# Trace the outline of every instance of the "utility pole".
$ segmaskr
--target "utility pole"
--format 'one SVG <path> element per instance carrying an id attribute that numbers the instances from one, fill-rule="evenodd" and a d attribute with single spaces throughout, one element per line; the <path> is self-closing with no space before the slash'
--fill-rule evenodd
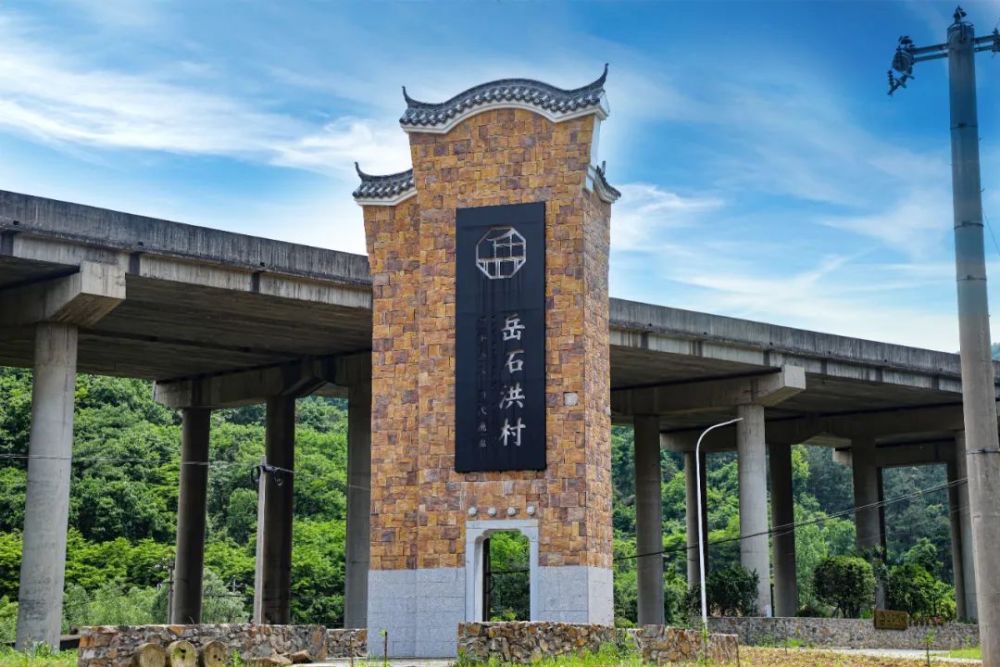
<path id="1" fill-rule="evenodd" d="M 272 468 L 267 464 L 266 456 L 261 459 L 261 464 L 253 469 L 252 480 L 254 476 L 258 485 L 258 504 L 256 538 L 254 590 L 252 624 L 263 624 L 265 619 L 263 613 L 263 600 L 264 542 L 266 536 L 264 531 L 267 483 L 267 478 L 272 472 Z"/>
<path id="2" fill-rule="evenodd" d="M 901 37 L 891 65 L 900 78 L 889 71 L 889 95 L 913 78 L 913 66 L 918 63 L 941 58 L 948 58 L 951 129 L 954 224 L 963 406 L 974 563 L 983 663 L 985 667 L 1000 667 L 1000 563 L 996 557 L 1000 552 L 1000 449 L 998 439 L 995 379 L 992 360 L 984 245 L 975 72 L 975 52 L 1000 53 L 1000 31 L 976 39 L 973 25 L 965 20 L 966 13 L 958 6 L 947 32 L 947 43 L 918 48 L 908 36 Z"/>

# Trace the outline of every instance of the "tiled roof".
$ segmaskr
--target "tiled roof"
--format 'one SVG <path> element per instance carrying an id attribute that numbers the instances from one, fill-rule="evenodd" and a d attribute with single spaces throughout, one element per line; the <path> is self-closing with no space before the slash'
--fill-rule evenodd
<path id="1" fill-rule="evenodd" d="M 371 175 L 362 171 L 356 162 L 355 167 L 361 182 L 357 189 L 353 193 L 353 197 L 357 200 L 372 203 L 381 203 L 394 204 L 407 198 L 415 193 L 415 189 L 412 169 L 390 175 Z"/>
<path id="2" fill-rule="evenodd" d="M 621 192 L 609 184 L 606 178 L 606 163 L 603 163 L 599 166 L 591 166 L 592 174 L 595 184 L 595 190 L 600 198 L 607 203 L 613 203 L 621 197 Z"/>
<path id="3" fill-rule="evenodd" d="M 607 114 L 604 86 L 609 68 L 605 65 L 604 71 L 598 79 L 583 87 L 571 90 L 564 90 L 539 81 L 524 79 L 505 79 L 477 85 L 441 103 L 428 103 L 412 99 L 403 88 L 407 108 L 400 120 L 401 127 L 415 131 L 446 131 L 462 118 L 478 111 L 481 107 L 514 106 L 534 108 L 551 119 L 557 121 L 597 112 L 603 119 Z"/>

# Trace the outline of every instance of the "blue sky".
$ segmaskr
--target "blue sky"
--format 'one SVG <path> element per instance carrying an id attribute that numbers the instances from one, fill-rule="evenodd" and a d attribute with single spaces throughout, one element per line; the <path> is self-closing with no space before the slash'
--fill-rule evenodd
<path id="1" fill-rule="evenodd" d="M 609 178 L 624 194 L 613 213 L 611 291 L 616 296 L 824 331 L 946 350 L 957 350 L 952 244 L 946 70 L 943 62 L 922 64 L 910 86 L 892 99 L 886 95 L 885 75 L 898 35 L 906 33 L 920 45 L 942 42 L 954 4 L 933 2 L 527 3 L 500 1 L 476 3 L 192 2 L 0 0 L 0 188 L 343 250 L 365 252 L 361 213 L 351 198 L 354 159 L 373 173 L 409 168 L 407 141 L 397 122 L 402 109 L 401 84 L 419 99 L 439 101 L 481 81 L 520 75 L 571 88 L 589 82 L 610 62 L 607 90 L 612 112 L 602 131 L 601 158 L 608 161 Z M 981 53 L 978 63 L 984 197 L 989 221 L 1000 228 L 1000 60 Z M 979 34 L 990 32 L 1000 19 L 1000 0 L 966 3 Z M 1000 294 L 1000 247 L 987 237 L 994 303 Z"/>

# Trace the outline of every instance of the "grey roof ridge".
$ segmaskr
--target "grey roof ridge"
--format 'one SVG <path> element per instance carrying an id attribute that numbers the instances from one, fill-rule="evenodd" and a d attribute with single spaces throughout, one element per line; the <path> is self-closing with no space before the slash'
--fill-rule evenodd
<path id="1" fill-rule="evenodd" d="M 471 87 L 440 103 L 425 102 L 412 98 L 403 86 L 403 93 L 407 108 L 399 122 L 405 127 L 423 127 L 444 124 L 459 113 L 476 107 L 501 101 L 516 102 L 563 114 L 585 109 L 601 107 L 608 70 L 606 63 L 602 74 L 593 82 L 575 89 L 563 89 L 541 81 L 523 78 L 512 78 L 496 80 Z"/>
<path id="2" fill-rule="evenodd" d="M 352 194 L 356 200 L 393 201 L 400 201 L 411 191 L 415 191 L 412 168 L 400 172 L 383 175 L 377 175 L 369 174 L 361 170 L 359 164 L 355 161 L 355 168 L 361 182 Z"/>

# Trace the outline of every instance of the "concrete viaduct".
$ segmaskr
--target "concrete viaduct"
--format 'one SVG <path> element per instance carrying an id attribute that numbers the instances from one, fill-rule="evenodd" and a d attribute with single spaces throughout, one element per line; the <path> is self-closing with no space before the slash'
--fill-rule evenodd
<path id="1" fill-rule="evenodd" d="M 73 426 L 74 377 L 82 372 L 153 380 L 157 401 L 181 411 L 182 429 L 174 623 L 200 621 L 207 474 L 210 410 L 253 403 L 267 403 L 266 452 L 268 464 L 293 471 L 295 398 L 319 391 L 349 398 L 348 510 L 345 619 L 347 627 L 366 626 L 369 511 L 371 380 L 371 285 L 366 257 L 0 191 L 0 364 L 35 369 L 17 643 L 58 642 L 65 557 Z M 708 451 L 738 450 L 743 564 L 763 574 L 757 602 L 763 614 L 794 615 L 797 607 L 793 532 L 778 531 L 769 547 L 767 529 L 793 524 L 790 445 L 809 442 L 836 447 L 842 460 L 853 467 L 856 506 L 868 506 L 880 500 L 880 471 L 894 465 L 947 464 L 950 480 L 965 479 L 959 357 L 954 355 L 614 299 L 610 300 L 611 406 L 614 421 L 635 425 L 638 551 L 654 554 L 662 549 L 658 455 L 661 446 L 684 453 L 688 480 L 688 576 L 698 578 L 694 478 L 696 437 L 707 425 L 739 415 L 739 428 L 714 432 L 705 443 Z M 289 622 L 292 483 L 267 488 L 263 526 L 264 568 L 258 572 L 256 595 L 262 622 Z M 953 552 L 960 616 L 977 617 L 966 484 L 951 489 Z M 639 623 L 662 623 L 662 556 L 639 558 Z M 881 545 L 885 534 L 877 508 L 856 513 L 859 547 Z M 771 481 L 771 517 L 768 513 L 768 475 Z"/>

